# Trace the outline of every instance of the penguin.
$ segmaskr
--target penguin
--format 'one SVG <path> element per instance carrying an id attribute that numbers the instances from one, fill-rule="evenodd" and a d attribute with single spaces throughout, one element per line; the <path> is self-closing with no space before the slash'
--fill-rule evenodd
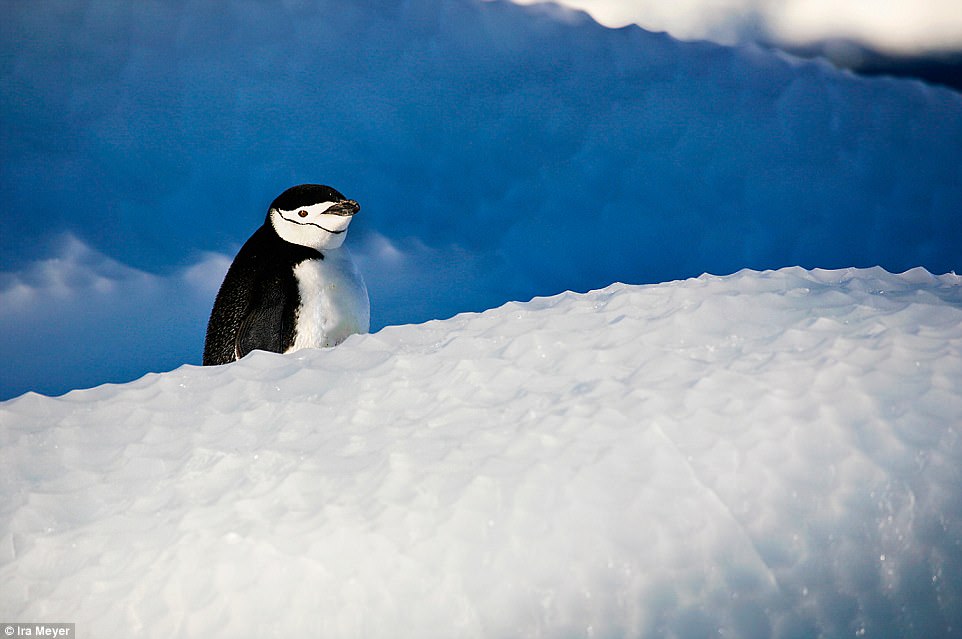
<path id="1" fill-rule="evenodd" d="M 306 184 L 288 188 L 271 203 L 264 223 L 244 244 L 233 261 L 217 294 L 207 327 L 203 359 L 204 366 L 224 364 L 240 359 L 255 349 L 284 353 L 306 348 L 333 347 L 353 334 L 365 333 L 369 331 L 370 308 L 367 289 L 348 251 L 343 245 L 349 225 L 361 206 L 330 187 L 317 184 Z"/>

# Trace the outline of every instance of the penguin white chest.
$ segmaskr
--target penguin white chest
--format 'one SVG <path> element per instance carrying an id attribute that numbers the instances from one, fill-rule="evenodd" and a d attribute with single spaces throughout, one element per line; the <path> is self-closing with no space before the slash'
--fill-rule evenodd
<path id="1" fill-rule="evenodd" d="M 367 333 L 369 329 L 370 309 L 367 289 L 346 248 L 324 251 L 324 259 L 304 260 L 294 268 L 300 300 L 297 312 L 293 345 L 285 352 L 290 352 L 304 348 L 318 348 L 335 346 L 352 334 Z"/>

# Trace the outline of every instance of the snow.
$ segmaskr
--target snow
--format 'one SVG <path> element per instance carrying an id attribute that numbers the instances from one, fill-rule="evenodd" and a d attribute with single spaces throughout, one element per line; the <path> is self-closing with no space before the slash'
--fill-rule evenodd
<path id="1" fill-rule="evenodd" d="M 331 637 L 962 637 L 962 95 L 909 80 L 866 79 L 752 47 L 680 42 L 639 28 L 605 29 L 584 14 L 553 6 L 475 0 L 287 1 L 267 9 L 256 3 L 8 2 L 0 22 L 0 399 L 35 390 L 52 394 L 105 381 L 139 379 L 51 398 L 31 393 L 0 403 L 0 619 L 76 622 L 82 636 L 291 636 Z M 348 241 L 371 292 L 373 328 L 334 349 L 283 355 L 255 353 L 234 365 L 202 369 L 203 325 L 230 258 L 264 218 L 269 201 L 293 183 L 327 182 L 362 204 Z"/>
<path id="2" fill-rule="evenodd" d="M 213 368 L 188 367 L 53 398 L 30 394 L 0 404 L 0 618 L 75 622 L 82 636 L 575 637 L 959 637 L 962 633 L 962 285 L 962 278 L 914 269 L 896 276 L 881 269 L 810 270 L 790 268 L 639 286 L 616 284 L 585 294 L 567 293 L 418 325 L 393 326 L 328 349 L 280 355 L 257 352 L 235 364 Z"/>
<path id="3" fill-rule="evenodd" d="M 201 255 L 196 263 L 164 276 L 134 269 L 93 250 L 75 237 L 65 237 L 55 244 L 54 257 L 36 261 L 20 272 L 0 274 L 0 360 L 4 363 L 0 381 L 0 398 L 6 399 L 31 389 L 47 393 L 63 393 L 70 389 L 87 387 L 106 381 L 128 381 L 139 370 L 169 370 L 183 364 L 186 354 L 202 353 L 205 328 L 213 300 L 230 263 L 229 257 L 217 254 Z"/>
<path id="4" fill-rule="evenodd" d="M 838 39 L 854 41 L 898 55 L 908 55 L 941 51 L 952 52 L 962 48 L 962 21 L 956 0 L 886 0 L 883 5 L 862 0 L 678 0 L 668 3 L 651 0 L 560 0 L 560 4 L 587 12 L 600 23 L 613 27 L 636 24 L 653 31 L 665 31 L 681 39 L 707 39 L 728 44 L 762 39 L 787 44 L 803 44 Z M 542 0 L 511 0 L 524 5 Z"/>

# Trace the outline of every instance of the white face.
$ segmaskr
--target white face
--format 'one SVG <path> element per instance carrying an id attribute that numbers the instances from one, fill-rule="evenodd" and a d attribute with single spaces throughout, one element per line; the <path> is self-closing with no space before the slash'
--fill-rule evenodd
<path id="1" fill-rule="evenodd" d="M 343 244 L 348 226 L 353 218 L 353 215 L 327 214 L 327 210 L 334 206 L 335 202 L 325 202 L 299 208 L 291 211 L 272 209 L 270 213 L 271 222 L 278 235 L 287 242 L 320 250 L 338 248 Z"/>

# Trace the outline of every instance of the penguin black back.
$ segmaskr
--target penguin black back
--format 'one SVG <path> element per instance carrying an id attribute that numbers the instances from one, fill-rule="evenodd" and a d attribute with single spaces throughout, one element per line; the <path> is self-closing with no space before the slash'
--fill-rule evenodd
<path id="1" fill-rule="evenodd" d="M 216 299 L 207 328 L 203 365 L 214 365 L 227 363 L 240 358 L 256 348 L 276 352 L 284 352 L 294 339 L 295 315 L 299 302 L 298 285 L 292 271 L 296 265 L 307 259 L 324 259 L 319 251 L 285 242 L 265 225 L 257 230 L 242 247 L 228 271 Z"/>

